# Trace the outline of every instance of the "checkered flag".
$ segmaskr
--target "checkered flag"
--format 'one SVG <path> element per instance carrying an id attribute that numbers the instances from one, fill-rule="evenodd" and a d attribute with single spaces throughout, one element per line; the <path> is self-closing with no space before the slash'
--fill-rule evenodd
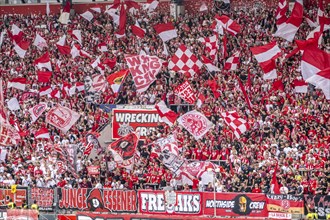
<path id="1" fill-rule="evenodd" d="M 221 115 L 223 118 L 225 122 L 233 131 L 235 136 L 239 139 L 241 134 L 242 134 L 248 130 L 250 128 L 249 125 L 246 120 L 243 119 L 239 117 L 238 113 L 235 111 L 231 111 L 229 112 L 221 113 Z"/>
<path id="2" fill-rule="evenodd" d="M 196 73 L 197 73 L 202 66 L 203 65 L 201 61 L 184 45 L 182 44 L 178 49 L 171 59 L 168 66 L 171 70 L 178 72 L 184 73 L 184 74 L 188 73 L 191 77 Z"/>

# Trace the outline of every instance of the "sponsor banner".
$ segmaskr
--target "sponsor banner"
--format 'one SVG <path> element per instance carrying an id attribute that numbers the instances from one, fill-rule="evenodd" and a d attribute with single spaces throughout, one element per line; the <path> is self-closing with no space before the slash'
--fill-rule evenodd
<path id="1" fill-rule="evenodd" d="M 100 212 L 137 212 L 137 195 L 135 191 L 129 190 L 125 191 L 121 190 L 99 189 L 95 188 L 91 189 L 84 188 L 74 189 L 69 189 L 59 188 L 58 190 L 59 200 L 58 204 L 60 209 L 69 209 L 85 211 Z"/>
<path id="2" fill-rule="evenodd" d="M 9 202 L 11 198 L 13 202 L 14 200 L 15 202 L 17 207 L 21 207 L 24 199 L 25 200 L 28 202 L 28 193 L 27 188 L 19 187 L 16 188 L 16 193 L 14 194 L 12 193 L 10 187 L 9 189 L 5 189 L 1 188 L 0 191 L 1 191 L 0 196 L 0 208 L 7 208 L 7 205 Z"/>
<path id="3" fill-rule="evenodd" d="M 7 212 L 7 220 L 38 220 L 38 212 L 36 210 L 20 209 L 8 209 Z"/>
<path id="4" fill-rule="evenodd" d="M 269 212 L 279 212 L 295 214 L 303 214 L 304 212 L 304 203 L 303 198 L 302 196 L 288 195 L 283 195 L 267 194 L 267 208 Z"/>
<path id="5" fill-rule="evenodd" d="M 54 195 L 54 189 L 48 188 L 40 188 L 34 187 L 36 188 L 31 188 L 31 199 L 32 201 L 36 201 L 40 211 L 53 211 Z"/>
<path id="6" fill-rule="evenodd" d="M 158 123 L 162 121 L 156 109 L 113 109 L 112 114 L 112 138 L 117 139 L 127 135 L 135 131 L 139 131 L 140 139 L 146 139 L 146 137 L 150 132 L 155 131 Z"/>
<path id="7" fill-rule="evenodd" d="M 98 175 L 100 172 L 100 166 L 88 166 L 87 169 L 89 175 Z"/>
<path id="8" fill-rule="evenodd" d="M 205 215 L 213 215 L 216 208 L 216 216 L 241 216 L 264 217 L 268 217 L 268 213 L 266 203 L 266 196 L 263 194 L 256 194 L 248 193 L 250 194 L 218 193 L 216 195 L 216 201 L 214 201 L 214 193 L 207 193 L 207 192 L 203 194 L 203 209 Z"/>
<path id="9" fill-rule="evenodd" d="M 305 205 L 305 214 L 306 214 L 310 213 L 308 212 L 317 213 L 318 217 L 318 219 L 326 219 L 326 215 L 329 214 L 330 214 L 330 196 L 328 195 L 304 195 Z"/>
<path id="10" fill-rule="evenodd" d="M 272 219 L 292 219 L 292 215 L 291 213 L 287 213 L 273 212 L 269 212 L 269 213 L 268 217 Z"/>
<path id="11" fill-rule="evenodd" d="M 164 191 L 152 191 L 142 190 L 138 192 L 139 200 L 139 212 L 143 214 L 162 214 L 167 215 L 165 214 L 178 215 L 202 215 L 202 193 L 198 192 L 176 192 L 164 193 Z"/>

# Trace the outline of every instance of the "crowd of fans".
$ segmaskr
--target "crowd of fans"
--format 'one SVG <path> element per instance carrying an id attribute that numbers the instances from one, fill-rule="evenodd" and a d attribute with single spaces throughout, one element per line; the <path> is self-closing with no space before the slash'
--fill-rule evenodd
<path id="1" fill-rule="evenodd" d="M 141 10 L 134 15 L 128 13 L 127 22 L 126 38 L 117 39 L 114 34 L 116 26 L 109 14 L 93 12 L 96 22 L 90 22 L 75 14 L 70 17 L 71 22 L 66 26 L 57 22 L 59 15 L 1 15 L 0 30 L 10 30 L 12 23 L 18 26 L 24 31 L 24 39 L 33 42 L 36 32 L 48 40 L 48 47 L 41 51 L 31 44 L 24 59 L 19 58 L 9 37 L 5 37 L 0 49 L 0 73 L 3 80 L 5 100 L 15 97 L 19 100 L 21 110 L 9 111 L 9 121 L 21 127 L 22 141 L 17 146 L 3 147 L 2 151 L 7 150 L 7 154 L 0 165 L 0 182 L 6 187 L 14 184 L 33 187 L 94 187 L 120 189 L 142 188 L 149 184 L 155 184 L 159 188 L 170 186 L 184 190 L 201 190 L 223 192 L 242 192 L 265 193 L 269 192 L 274 170 L 283 194 L 330 194 L 330 165 L 329 161 L 330 129 L 329 115 L 330 105 L 321 91 L 310 85 L 306 94 L 295 93 L 293 80 L 301 78 L 300 66 L 301 54 L 299 53 L 288 59 L 283 57 L 295 47 L 295 43 L 271 36 L 276 30 L 275 14 L 276 8 L 258 7 L 245 10 L 231 8 L 230 12 L 210 11 L 197 14 L 184 13 L 175 19 L 170 16 L 168 8 L 160 5 L 156 12 L 151 14 Z M 114 68 L 106 68 L 104 72 L 105 76 L 127 67 L 124 58 L 124 54 L 140 54 L 142 49 L 146 54 L 157 56 L 167 62 L 182 42 L 197 56 L 205 55 L 204 46 L 196 39 L 213 35 L 212 25 L 215 13 L 225 13 L 241 25 L 241 32 L 234 36 L 227 34 L 227 57 L 223 53 L 222 35 L 220 35 L 216 64 L 222 72 L 209 72 L 203 67 L 190 82 L 195 91 L 202 92 L 207 99 L 199 111 L 206 115 L 215 127 L 197 142 L 187 131 L 176 125 L 171 129 L 165 124 L 160 124 L 155 132 L 150 133 L 145 143 L 139 145 L 140 159 L 131 170 L 116 167 L 111 153 L 105 152 L 92 159 L 87 158 L 79 154 L 76 162 L 77 176 L 70 171 L 60 172 L 56 162 L 60 157 L 54 149 L 54 144 L 63 147 L 84 142 L 86 134 L 90 132 L 99 132 L 104 122 L 111 119 L 110 115 L 98 108 L 98 104 L 117 104 L 152 105 L 162 100 L 182 115 L 187 109 L 183 101 L 174 93 L 174 89 L 187 78 L 182 74 L 169 71 L 165 64 L 157 76 L 157 81 L 144 93 L 137 95 L 132 77 L 127 77 L 117 98 L 109 87 L 95 99 L 89 101 L 83 91 L 70 96 L 63 94 L 58 98 L 31 96 L 23 100 L 22 95 L 27 92 L 36 92 L 43 86 L 49 85 L 60 90 L 65 83 L 72 86 L 77 82 L 84 82 L 84 78 L 100 72 L 90 66 L 92 60 L 101 55 L 110 59 L 116 58 L 117 63 Z M 151 157 L 151 145 L 147 145 L 160 137 L 165 137 L 176 129 L 179 146 L 182 150 L 181 155 L 188 160 L 211 160 L 217 163 L 222 160 L 221 172 L 214 185 L 201 186 L 200 180 L 195 180 L 192 186 L 178 187 L 176 177 L 156 158 Z M 44 115 L 32 124 L 28 109 L 40 102 L 48 102 L 48 109 L 59 103 L 81 114 L 77 123 L 65 134 L 46 122 Z M 273 90 L 273 80 L 262 80 L 263 72 L 248 48 L 267 43 L 275 39 L 284 54 L 278 61 L 277 72 L 284 85 L 284 90 Z M 74 41 L 67 31 L 75 29 L 81 29 L 83 41 L 82 48 L 93 56 L 93 59 L 79 57 L 72 59 L 71 55 L 60 55 L 55 44 L 63 34 L 67 34 L 67 45 Z M 220 112 L 236 110 L 242 118 L 247 120 L 251 128 L 238 139 L 234 137 L 229 127 L 225 124 L 220 116 Z M 34 60 L 49 51 L 54 71 L 50 83 L 37 83 Z M 172 21 L 178 31 L 178 37 L 167 43 L 169 56 L 163 54 L 163 43 L 152 27 L 153 25 Z M 227 71 L 223 69 L 224 61 L 236 51 L 241 51 L 240 66 L 237 71 Z M 27 88 L 23 91 L 12 88 L 7 89 L 7 81 L 18 76 L 27 78 L 28 82 Z M 131 33 L 130 26 L 137 20 L 146 31 L 144 39 L 139 39 Z M 312 30 L 305 20 L 296 35 L 295 39 L 306 39 L 307 34 Z M 42 127 L 47 127 L 52 139 L 35 139 L 34 132 Z M 242 81 L 252 102 L 252 111 L 247 105 L 238 85 L 238 78 Z M 215 79 L 220 96 L 217 100 L 206 83 L 208 79 Z M 328 31 L 324 33 L 321 49 L 330 52 L 330 36 Z M 88 175 L 87 169 L 88 165 L 101 165 L 100 175 Z M 317 6 L 304 10 L 315 21 Z M 101 42 L 107 42 L 108 52 L 99 51 L 97 45 Z M 198 107 L 189 105 L 190 110 Z"/>

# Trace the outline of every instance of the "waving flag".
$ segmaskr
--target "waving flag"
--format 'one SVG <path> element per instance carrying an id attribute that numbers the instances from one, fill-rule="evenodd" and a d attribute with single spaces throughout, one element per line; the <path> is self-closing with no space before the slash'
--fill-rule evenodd
<path id="1" fill-rule="evenodd" d="M 179 72 L 190 75 L 192 77 L 196 73 L 197 73 L 202 66 L 203 65 L 201 61 L 183 44 L 178 48 L 178 49 L 174 55 L 172 57 L 169 63 L 168 68 L 174 71 Z"/>
<path id="2" fill-rule="evenodd" d="M 94 17 L 92 13 L 89 11 L 87 11 L 81 14 L 79 15 L 84 18 L 90 22 Z"/>
<path id="3" fill-rule="evenodd" d="M 38 81 L 38 82 L 42 82 L 45 83 L 49 82 L 52 75 L 52 72 L 50 71 L 37 71 Z"/>
<path id="4" fill-rule="evenodd" d="M 306 80 L 306 82 L 310 83 L 318 88 L 322 90 L 327 100 L 330 100 L 330 67 L 329 67 L 325 69 L 312 76 Z"/>
<path id="5" fill-rule="evenodd" d="M 288 9 L 288 5 L 287 0 L 281 0 L 278 2 L 278 6 L 275 16 L 276 20 L 276 24 L 279 25 L 280 25 L 286 21 L 287 20 L 286 13 Z"/>
<path id="6" fill-rule="evenodd" d="M 134 82 L 137 90 L 140 94 L 141 93 L 147 90 L 152 83 L 156 80 L 156 76 L 159 72 L 162 66 L 162 60 L 155 56 L 141 55 L 132 56 L 126 55 L 125 58 Z"/>
<path id="7" fill-rule="evenodd" d="M 170 126 L 171 128 L 175 122 L 178 116 L 176 113 L 167 107 L 164 101 L 159 101 L 155 106 L 156 109 L 163 122 L 164 122 Z"/>
<path id="8" fill-rule="evenodd" d="M 107 44 L 103 42 L 102 42 L 98 44 L 98 48 L 101 52 L 105 52 L 108 51 L 107 46 Z"/>
<path id="9" fill-rule="evenodd" d="M 16 44 L 15 42 L 14 45 L 15 45 L 14 48 L 16 52 L 20 58 L 24 58 L 27 51 L 30 45 L 30 42 L 22 40 L 20 42 Z"/>
<path id="10" fill-rule="evenodd" d="M 172 23 L 166 23 L 164 24 L 158 24 L 153 27 L 154 28 L 156 32 L 162 40 L 164 42 L 165 42 L 172 39 L 177 37 L 177 31 L 173 25 Z"/>
<path id="11" fill-rule="evenodd" d="M 296 93 L 307 93 L 308 89 L 308 83 L 307 83 L 303 80 L 297 80 L 297 79 L 293 81 L 293 83 L 295 90 Z"/>
<path id="12" fill-rule="evenodd" d="M 43 102 L 40 102 L 40 103 L 32 107 L 28 110 L 31 116 L 32 122 L 34 122 L 41 116 L 44 111 L 45 113 L 45 111 L 47 107 L 47 103 Z"/>
<path id="13" fill-rule="evenodd" d="M 235 137 L 239 139 L 241 134 L 245 133 L 250 127 L 246 120 L 243 119 L 239 117 L 238 113 L 235 111 L 231 111 L 229 112 L 221 113 L 221 115 L 223 118 L 225 122 L 231 129 L 234 133 Z"/>
<path id="14" fill-rule="evenodd" d="M 190 84 L 188 81 L 186 81 L 181 84 L 175 89 L 175 94 L 179 96 L 181 98 L 186 102 L 190 104 L 194 104 L 195 103 L 197 98 L 195 93 Z"/>
<path id="15" fill-rule="evenodd" d="M 119 26 L 116 34 L 115 34 L 117 38 L 120 38 L 125 37 L 126 20 L 126 13 L 125 6 L 123 5 L 121 5 L 119 20 Z"/>
<path id="16" fill-rule="evenodd" d="M 69 47 L 71 46 L 63 46 L 56 44 L 56 46 L 59 52 L 64 55 L 68 55 L 71 54 L 71 50 L 73 50 Z"/>
<path id="17" fill-rule="evenodd" d="M 220 72 L 220 70 L 217 66 L 213 65 L 211 60 L 204 56 L 202 56 L 202 61 L 204 65 L 205 65 L 208 70 L 208 71 L 213 72 L 211 71 Z"/>
<path id="18" fill-rule="evenodd" d="M 82 39 L 81 30 L 72 30 L 74 31 L 69 31 L 69 32 L 74 39 L 77 40 L 80 45 L 82 45 Z"/>
<path id="19" fill-rule="evenodd" d="M 36 131 L 34 135 L 36 139 L 44 139 L 42 138 L 46 139 L 50 139 L 50 135 L 48 129 L 46 128 L 40 128 L 40 129 Z"/>
<path id="20" fill-rule="evenodd" d="M 205 97 L 201 92 L 198 96 L 197 100 L 196 105 L 198 108 L 201 108 L 204 103 L 206 98 Z"/>
<path id="21" fill-rule="evenodd" d="M 139 135 L 135 133 L 131 133 L 113 142 L 108 146 L 108 150 L 113 154 L 114 161 L 116 162 L 118 167 L 124 167 L 130 169 L 133 167 L 134 163 L 134 157 L 139 139 Z"/>
<path id="22" fill-rule="evenodd" d="M 8 35 L 12 40 L 13 41 L 17 44 L 18 43 L 22 40 L 24 32 L 23 34 L 23 32 L 19 27 L 14 24 L 13 23 L 11 30 L 11 32 L 8 31 Z"/>
<path id="23" fill-rule="evenodd" d="M 188 112 L 177 119 L 178 123 L 184 128 L 197 140 L 203 137 L 213 126 L 212 122 L 211 122 L 201 113 L 195 110 Z"/>
<path id="24" fill-rule="evenodd" d="M 225 15 L 219 16 L 220 15 L 216 15 L 215 18 L 216 21 L 226 30 L 232 35 L 234 36 L 238 33 L 239 33 L 241 28 L 239 24 L 231 19 Z"/>
<path id="25" fill-rule="evenodd" d="M 47 51 L 45 54 L 35 60 L 34 63 L 39 69 L 45 68 L 49 70 L 50 71 L 52 71 L 52 68 L 50 60 L 49 54 Z"/>
<path id="26" fill-rule="evenodd" d="M 233 71 L 237 69 L 239 63 L 240 57 L 240 52 L 238 51 L 236 52 L 230 57 L 226 60 L 224 67 L 225 70 L 229 70 Z"/>
<path id="27" fill-rule="evenodd" d="M 50 86 L 46 86 L 39 89 L 39 95 L 42 96 L 50 94 L 52 91 L 51 87 Z"/>
<path id="28" fill-rule="evenodd" d="M 66 3 L 65 7 L 64 7 L 62 12 L 60 16 L 58 21 L 62 24 L 68 24 L 69 19 L 70 15 L 70 10 L 71 8 L 70 1 L 66 1 Z"/>
<path id="29" fill-rule="evenodd" d="M 136 21 L 135 25 L 132 25 L 131 27 L 132 33 L 140 38 L 144 38 L 146 31 L 140 27 L 139 23 Z"/>
<path id="30" fill-rule="evenodd" d="M 43 47 L 47 47 L 47 41 L 37 33 L 33 44 L 35 46 L 40 50 L 44 49 L 43 48 Z"/>
<path id="31" fill-rule="evenodd" d="M 65 133 L 75 124 L 80 117 L 80 114 L 66 107 L 60 106 L 62 105 L 58 105 L 49 110 L 49 111 L 46 115 L 46 123 L 48 123 L 54 126 L 59 129 Z"/>
<path id="32" fill-rule="evenodd" d="M 290 42 L 292 42 L 296 33 L 298 30 L 303 20 L 303 1 L 301 0 L 296 0 L 291 16 L 288 18 L 286 22 L 278 26 L 278 29 L 274 35 L 274 36 L 281 37 Z"/>
<path id="33" fill-rule="evenodd" d="M 212 35 L 214 36 L 203 38 L 202 38 L 197 39 L 205 45 L 205 51 L 209 54 L 213 61 L 216 57 L 217 51 L 219 47 L 218 43 L 218 39 L 217 35 Z"/>
<path id="34" fill-rule="evenodd" d="M 279 57 L 281 55 L 281 51 L 279 47 L 277 45 L 275 41 L 264 45 L 250 48 L 251 51 L 253 55 L 254 55 L 260 66 L 263 70 L 265 74 L 263 78 L 266 79 L 273 79 L 277 78 L 276 68 L 275 63 L 275 59 Z"/>
<path id="35" fill-rule="evenodd" d="M 128 73 L 128 70 L 124 69 L 125 70 L 121 70 L 112 74 L 107 77 L 107 80 L 113 92 L 113 93 L 117 94 L 119 92 L 121 85 Z"/>
<path id="36" fill-rule="evenodd" d="M 26 78 L 20 77 L 16 78 L 14 78 L 8 81 L 7 86 L 7 88 L 11 88 L 11 87 L 22 90 L 24 91 L 27 83 Z"/>

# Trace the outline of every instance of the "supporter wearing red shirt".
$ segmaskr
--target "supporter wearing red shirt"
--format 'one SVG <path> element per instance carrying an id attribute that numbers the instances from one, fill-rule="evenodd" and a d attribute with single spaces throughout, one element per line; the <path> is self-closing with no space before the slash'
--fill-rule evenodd
<path id="1" fill-rule="evenodd" d="M 258 185 L 259 184 L 255 184 L 253 190 L 252 188 L 252 193 L 261 193 L 262 192 Z"/>

